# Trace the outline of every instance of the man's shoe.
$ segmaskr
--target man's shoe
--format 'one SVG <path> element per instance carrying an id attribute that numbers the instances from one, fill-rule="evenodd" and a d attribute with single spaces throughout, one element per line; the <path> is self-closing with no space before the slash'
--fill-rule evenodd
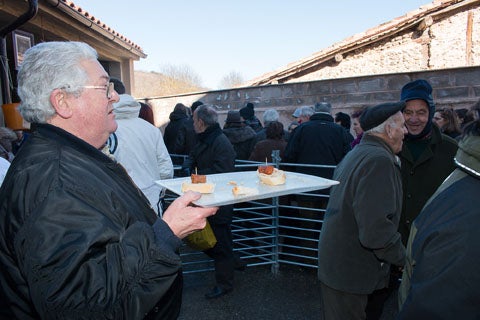
<path id="1" fill-rule="evenodd" d="M 221 287 L 215 286 L 210 292 L 205 294 L 206 299 L 215 299 L 227 294 L 233 290 L 234 289 L 222 289 Z"/>

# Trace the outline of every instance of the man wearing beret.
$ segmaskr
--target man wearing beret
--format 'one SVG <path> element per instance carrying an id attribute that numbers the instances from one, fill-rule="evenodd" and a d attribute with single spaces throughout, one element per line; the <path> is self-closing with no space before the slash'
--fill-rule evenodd
<path id="1" fill-rule="evenodd" d="M 457 151 L 457 141 L 441 133 L 439 128 L 432 123 L 435 110 L 435 106 L 432 96 L 432 86 L 425 80 L 420 79 L 408 83 L 401 89 L 401 100 L 407 104 L 403 112 L 408 132 L 402 150 L 399 155 L 402 163 L 401 169 L 403 188 L 403 208 L 399 228 L 404 244 L 407 242 L 412 222 L 416 218 L 427 201 L 441 184 L 454 169 L 454 157 Z"/>
<path id="2" fill-rule="evenodd" d="M 407 132 L 401 110 L 405 107 L 403 102 L 383 104 L 367 108 L 360 117 L 360 123 L 365 132 L 360 144 L 347 155 L 335 170 L 333 178 L 341 183 L 332 187 L 319 242 L 319 264 L 318 275 L 321 282 L 324 319 L 365 319 L 367 315 L 367 305 L 371 294 L 386 287 L 389 280 L 390 265 L 404 266 L 405 248 L 402 243 L 398 228 L 402 204 L 402 193 L 400 163 L 396 154 L 401 151 L 404 136 Z M 383 300 L 379 309 L 383 306 Z"/>

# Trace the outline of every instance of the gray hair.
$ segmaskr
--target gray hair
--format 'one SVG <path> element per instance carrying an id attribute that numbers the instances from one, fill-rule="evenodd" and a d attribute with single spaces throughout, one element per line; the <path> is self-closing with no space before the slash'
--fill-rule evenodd
<path id="1" fill-rule="evenodd" d="M 217 123 L 218 123 L 218 115 L 216 111 L 216 109 L 214 105 L 204 104 L 205 105 L 201 105 L 195 110 L 196 118 L 202 120 L 204 124 L 208 127 L 209 127 Z"/>
<path id="2" fill-rule="evenodd" d="M 312 116 L 315 112 L 314 108 L 310 106 L 303 106 L 299 108 L 299 117 L 303 116 L 304 117 L 308 117 Z"/>
<path id="3" fill-rule="evenodd" d="M 369 130 L 365 131 L 365 133 L 384 133 L 385 131 L 385 127 L 387 124 L 393 127 L 396 127 L 396 123 L 395 121 L 397 116 L 401 116 L 403 115 L 399 114 L 400 111 L 389 117 L 389 118 L 379 125 Z"/>
<path id="4" fill-rule="evenodd" d="M 330 103 L 326 102 L 319 102 L 315 104 L 315 112 L 322 112 L 329 113 L 330 115 L 332 107 Z"/>
<path id="5" fill-rule="evenodd" d="M 278 121 L 279 117 L 279 113 L 274 109 L 269 109 L 264 112 L 263 117 L 264 124 L 270 122 Z"/>
<path id="6" fill-rule="evenodd" d="M 36 45 L 26 51 L 23 61 L 18 74 L 18 94 L 21 100 L 19 110 L 25 120 L 34 123 L 45 123 L 55 115 L 55 110 L 50 102 L 50 95 L 53 90 L 58 88 L 62 88 L 68 93 L 79 95 L 84 88 L 79 88 L 88 82 L 88 76 L 85 70 L 80 63 L 86 60 L 97 60 L 98 57 L 96 51 L 86 43 L 78 42 L 45 42 Z"/>

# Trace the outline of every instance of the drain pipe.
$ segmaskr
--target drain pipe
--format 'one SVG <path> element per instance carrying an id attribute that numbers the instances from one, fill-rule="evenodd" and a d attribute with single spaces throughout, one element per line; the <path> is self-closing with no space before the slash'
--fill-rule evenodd
<path id="1" fill-rule="evenodd" d="M 6 41 L 6 37 L 8 34 L 24 24 L 34 17 L 38 11 L 38 0 L 28 0 L 29 4 L 28 11 L 23 14 L 12 23 L 8 25 L 0 30 L 0 72 L 2 87 L 2 91 L 3 103 L 11 103 L 12 101 L 10 89 L 11 84 L 9 76 L 9 69 L 7 55 Z"/>

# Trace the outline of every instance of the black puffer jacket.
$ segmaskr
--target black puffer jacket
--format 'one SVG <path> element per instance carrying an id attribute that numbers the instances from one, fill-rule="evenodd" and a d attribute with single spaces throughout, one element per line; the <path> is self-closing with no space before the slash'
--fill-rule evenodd
<path id="1" fill-rule="evenodd" d="M 142 319 L 152 310 L 159 311 L 150 316 L 160 319 L 176 319 L 180 309 L 182 285 L 181 272 L 181 261 L 176 252 L 181 242 L 162 220 L 158 219 L 147 200 L 134 184 L 122 167 L 89 144 L 53 125 L 33 125 L 34 132 L 17 155 L 12 164 L 0 191 L 0 284 L 0 318 L 5 319 Z"/>
<path id="2" fill-rule="evenodd" d="M 350 150 L 347 133 L 344 128 L 334 123 L 331 115 L 324 113 L 316 113 L 310 117 L 310 121 L 303 123 L 294 130 L 293 135 L 289 139 L 285 152 L 285 162 L 305 164 L 330 165 L 336 166 Z M 327 168 L 317 168 L 303 167 L 299 166 L 297 169 L 298 172 L 329 178 L 333 177 L 333 169 Z"/>
<path id="3" fill-rule="evenodd" d="M 259 119 L 255 116 L 251 117 L 253 118 L 247 119 L 246 118 L 245 123 L 248 127 L 249 126 L 257 133 L 261 130 L 262 130 L 263 127 Z"/>
<path id="4" fill-rule="evenodd" d="M 164 141 L 168 151 L 172 154 L 175 153 L 176 144 L 178 133 L 181 129 L 181 128 L 185 126 L 189 118 L 186 114 L 179 111 L 177 112 L 173 111 L 169 117 L 170 121 L 165 128 L 164 135 Z"/>
<path id="5" fill-rule="evenodd" d="M 227 137 L 232 144 L 236 153 L 236 159 L 244 160 L 248 159 L 252 151 L 256 141 L 256 133 L 251 127 L 247 126 L 232 126 L 228 127 L 224 127 L 223 132 Z"/>

